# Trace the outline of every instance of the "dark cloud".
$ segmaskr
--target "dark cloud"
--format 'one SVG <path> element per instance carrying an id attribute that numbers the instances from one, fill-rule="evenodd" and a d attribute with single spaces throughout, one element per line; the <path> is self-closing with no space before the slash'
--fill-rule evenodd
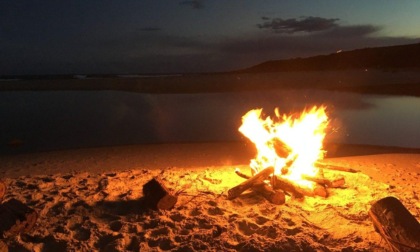
<path id="1" fill-rule="evenodd" d="M 261 18 L 266 21 L 261 24 L 257 24 L 257 27 L 261 29 L 266 29 L 276 33 L 284 33 L 291 34 L 299 32 L 314 32 L 327 30 L 339 26 L 336 22 L 340 19 L 334 18 L 330 19 L 319 17 L 315 17 L 309 16 L 311 17 L 305 17 L 298 19 L 295 18 L 287 19 L 278 18 L 270 19 L 266 17 Z"/>
<path id="2" fill-rule="evenodd" d="M 183 5 L 184 5 L 192 7 L 194 9 L 200 9 L 204 8 L 204 3 L 203 5 L 202 1 L 198 0 L 185 0 L 187 1 L 183 1 L 178 4 Z"/>

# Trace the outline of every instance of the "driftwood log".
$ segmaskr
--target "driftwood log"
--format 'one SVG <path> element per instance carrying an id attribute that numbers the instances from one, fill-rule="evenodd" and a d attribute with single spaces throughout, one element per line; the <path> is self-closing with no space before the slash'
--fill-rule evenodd
<path id="1" fill-rule="evenodd" d="M 7 188 L 6 184 L 2 181 L 0 179 L 0 203 L 2 202 L 3 198 L 6 193 Z"/>
<path id="2" fill-rule="evenodd" d="M 287 192 L 291 193 L 297 198 L 301 198 L 305 196 L 320 196 L 326 198 L 328 195 L 326 188 L 316 183 L 314 183 L 314 188 L 309 188 L 301 186 L 286 179 L 281 177 L 282 176 L 273 176 L 271 182 L 272 185 L 274 189 L 280 189 Z"/>
<path id="3" fill-rule="evenodd" d="M 152 208 L 162 210 L 168 210 L 172 208 L 176 204 L 177 200 L 177 196 L 171 193 L 171 191 L 166 187 L 161 179 L 157 177 L 155 177 L 143 185 L 143 194 L 147 202 Z"/>
<path id="4" fill-rule="evenodd" d="M 420 251 L 420 224 L 416 219 L 397 198 L 391 197 L 386 197 L 374 203 L 369 211 L 369 215 L 377 232 L 384 238 L 393 251 L 405 252 L 408 251 Z"/>
<path id="5" fill-rule="evenodd" d="M 267 167 L 245 181 L 238 185 L 228 190 L 227 195 L 228 193 L 227 198 L 230 200 L 234 199 L 244 192 L 245 191 L 253 187 L 254 185 L 262 183 L 265 179 L 267 179 L 270 175 L 274 173 L 274 168 L 272 167 Z"/>
<path id="6" fill-rule="evenodd" d="M 10 199 L 2 204 L 0 204 L 0 235 L 4 234 L 7 236 L 12 235 L 16 235 L 20 233 L 25 233 L 31 230 L 34 226 L 37 220 L 38 216 L 37 212 L 18 200 L 14 199 Z"/>

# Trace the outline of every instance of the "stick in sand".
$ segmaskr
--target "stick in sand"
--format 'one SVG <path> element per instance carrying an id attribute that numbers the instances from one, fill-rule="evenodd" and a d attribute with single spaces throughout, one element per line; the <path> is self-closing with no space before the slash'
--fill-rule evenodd
<path id="1" fill-rule="evenodd" d="M 333 165 L 331 165 L 319 162 L 316 162 L 316 166 L 318 166 L 318 167 L 330 170 L 345 171 L 343 172 L 357 173 L 361 171 L 350 168 L 344 167 Z"/>

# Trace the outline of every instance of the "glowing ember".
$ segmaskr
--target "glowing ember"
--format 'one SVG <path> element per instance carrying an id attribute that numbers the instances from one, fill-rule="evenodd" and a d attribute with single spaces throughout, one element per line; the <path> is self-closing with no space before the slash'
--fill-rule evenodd
<path id="1" fill-rule="evenodd" d="M 313 182 L 302 179 L 302 175 L 315 176 L 319 172 L 314 163 L 324 158 L 323 144 L 323 140 L 325 136 L 325 131 L 328 124 L 328 118 L 325 112 L 325 106 L 318 107 L 314 106 L 312 109 L 303 111 L 299 117 L 281 115 L 277 109 L 275 110 L 276 116 L 275 121 L 269 117 L 261 118 L 262 109 L 251 110 L 242 117 L 242 124 L 239 131 L 252 141 L 255 145 L 257 149 L 257 156 L 251 161 L 250 165 L 254 173 L 271 166 L 275 168 L 275 173 L 303 186 L 313 187 Z"/>

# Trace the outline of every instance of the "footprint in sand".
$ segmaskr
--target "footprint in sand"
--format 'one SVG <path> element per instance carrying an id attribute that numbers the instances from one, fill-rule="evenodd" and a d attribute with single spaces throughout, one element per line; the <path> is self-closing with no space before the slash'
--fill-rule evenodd
<path id="1" fill-rule="evenodd" d="M 269 222 L 269 219 L 265 217 L 261 216 L 257 216 L 255 219 L 255 220 L 258 225 L 262 225 L 266 223 L 268 220 Z"/>
<path id="2" fill-rule="evenodd" d="M 302 230 L 300 227 L 294 227 L 296 228 L 287 229 L 285 233 L 287 234 L 285 235 L 292 236 L 293 236 L 303 231 Z"/>
<path id="3" fill-rule="evenodd" d="M 210 207 L 207 211 L 209 215 L 214 215 L 212 216 L 219 215 L 224 215 L 224 211 L 221 208 L 217 207 Z"/>
<path id="4" fill-rule="evenodd" d="M 109 226 L 112 231 L 118 232 L 122 229 L 123 225 L 123 223 L 121 221 L 117 220 L 115 221 L 113 221 L 109 223 Z"/>
<path id="5" fill-rule="evenodd" d="M 74 228 L 73 234 L 73 238 L 80 241 L 86 241 L 90 239 L 91 235 L 91 233 L 89 229 L 83 227 L 79 227 L 75 229 Z"/>
<path id="6" fill-rule="evenodd" d="M 188 214 L 193 217 L 202 215 L 202 211 L 200 209 L 196 208 L 195 208 Z"/>
<path id="7" fill-rule="evenodd" d="M 104 235 L 99 237 L 99 240 L 93 245 L 100 251 L 125 251 L 125 243 L 122 234 L 113 235 L 111 234 L 106 234 Z"/>
<path id="8" fill-rule="evenodd" d="M 236 224 L 237 226 L 238 231 L 243 234 L 247 236 L 249 236 L 255 233 L 256 233 L 259 228 L 259 227 L 257 224 L 250 222 L 246 220 L 242 220 Z"/>
<path id="9" fill-rule="evenodd" d="M 176 214 L 172 214 L 169 216 L 171 220 L 176 221 L 174 222 L 179 222 L 183 221 L 186 217 L 183 215 L 179 213 L 174 213 Z"/>

